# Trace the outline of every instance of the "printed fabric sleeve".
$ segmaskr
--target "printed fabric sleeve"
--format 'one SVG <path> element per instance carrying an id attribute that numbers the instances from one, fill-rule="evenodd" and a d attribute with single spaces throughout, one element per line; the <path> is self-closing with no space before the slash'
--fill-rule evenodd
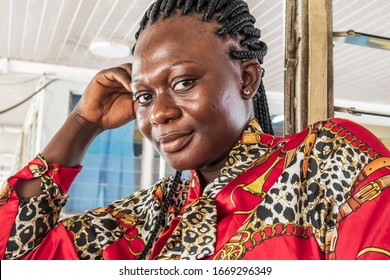
<path id="1" fill-rule="evenodd" d="M 66 193 L 74 179 L 81 170 L 81 166 L 73 168 L 68 168 L 62 167 L 57 164 L 48 165 L 42 156 L 39 155 L 20 171 L 6 180 L 3 185 L 0 194 L 0 222 L 1 226 L 0 237 L 0 259 L 20 259 L 32 252 L 38 245 L 42 243 L 48 234 L 52 235 L 57 233 L 66 236 L 66 232 L 57 226 L 61 210 L 65 204 L 68 197 Z M 19 198 L 15 191 L 14 187 L 19 180 L 30 180 L 35 178 L 40 178 L 43 194 L 41 195 L 29 198 Z M 62 236 L 60 240 L 65 240 Z M 53 232 L 49 232 L 54 228 Z"/>
<path id="2" fill-rule="evenodd" d="M 349 162 L 364 163 L 358 175 L 349 187 L 349 193 L 341 205 L 339 204 L 334 226 L 329 227 L 325 235 L 326 245 L 327 259 L 390 259 L 390 224 L 389 220 L 390 216 L 390 152 L 377 138 L 364 128 L 352 122 L 339 119 L 333 119 L 333 126 L 329 127 L 334 134 L 336 134 L 350 144 L 350 149 L 354 148 L 356 151 L 360 151 L 359 159 L 353 160 L 346 156 L 342 157 L 345 162 L 345 168 L 343 172 L 347 174 L 349 169 L 354 168 Z"/>

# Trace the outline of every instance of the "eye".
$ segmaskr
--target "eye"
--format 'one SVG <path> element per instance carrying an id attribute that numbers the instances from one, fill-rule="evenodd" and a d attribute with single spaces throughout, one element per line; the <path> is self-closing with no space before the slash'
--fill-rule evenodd
<path id="1" fill-rule="evenodd" d="M 135 94 L 135 99 L 133 100 L 141 105 L 145 105 L 149 104 L 152 100 L 152 94 L 146 93 L 142 93 L 138 94 Z"/>
<path id="2" fill-rule="evenodd" d="M 175 91 L 185 91 L 190 89 L 194 86 L 195 82 L 195 80 L 193 79 L 185 79 L 187 80 L 182 80 L 174 84 L 172 88 Z"/>

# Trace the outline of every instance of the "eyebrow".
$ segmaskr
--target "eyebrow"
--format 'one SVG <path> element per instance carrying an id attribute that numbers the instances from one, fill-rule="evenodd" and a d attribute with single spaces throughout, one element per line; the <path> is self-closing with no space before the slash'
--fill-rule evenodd
<path id="1" fill-rule="evenodd" d="M 168 65 L 166 68 L 169 69 L 174 67 L 178 65 L 185 64 L 197 64 L 194 61 L 190 60 L 181 60 L 183 61 L 178 61 Z"/>
<path id="2" fill-rule="evenodd" d="M 173 63 L 169 64 L 160 71 L 158 72 L 163 72 L 163 71 L 171 69 L 179 65 L 188 64 L 198 64 L 194 61 L 190 60 L 179 60 L 181 61 L 177 61 Z M 133 83 L 136 83 L 142 80 L 142 78 L 137 78 L 139 79 L 135 79 L 131 82 Z"/>

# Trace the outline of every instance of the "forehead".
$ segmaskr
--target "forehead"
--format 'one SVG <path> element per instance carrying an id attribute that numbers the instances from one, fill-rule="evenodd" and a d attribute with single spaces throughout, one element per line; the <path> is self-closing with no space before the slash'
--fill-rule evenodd
<path id="1" fill-rule="evenodd" d="M 218 23 L 214 21 L 206 22 L 202 20 L 201 14 L 194 14 L 189 15 L 172 15 L 171 17 L 165 18 L 163 16 L 153 23 L 145 28 L 141 34 L 138 40 L 137 46 L 141 45 L 142 42 L 151 37 L 158 38 L 169 37 L 178 42 L 187 40 L 192 37 L 195 39 L 206 38 L 208 37 L 216 39 L 219 37 L 215 32 L 221 27 Z M 135 51 L 140 48 L 136 47 Z"/>
<path id="2" fill-rule="evenodd" d="M 215 33 L 221 26 L 215 22 L 205 22 L 201 20 L 201 16 L 182 16 L 180 15 L 158 21 L 147 27 L 141 34 L 137 42 L 134 52 L 133 71 L 137 71 L 137 67 L 144 67 L 151 63 L 156 62 L 156 60 L 177 58 L 190 60 L 203 59 L 210 57 L 221 56 L 227 58 L 229 57 L 228 50 L 229 40 L 223 39 Z"/>

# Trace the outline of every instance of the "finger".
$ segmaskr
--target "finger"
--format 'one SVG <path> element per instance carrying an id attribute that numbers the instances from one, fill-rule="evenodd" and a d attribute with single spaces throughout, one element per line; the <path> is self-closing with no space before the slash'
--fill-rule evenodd
<path id="1" fill-rule="evenodd" d="M 126 69 L 126 71 L 131 78 L 132 72 L 132 64 L 130 63 L 125 63 L 120 65 L 117 67 L 123 68 L 125 71 Z"/>
<path id="2" fill-rule="evenodd" d="M 131 92 L 132 92 L 131 88 L 131 84 L 132 68 L 132 64 L 130 63 L 124 63 L 126 64 L 122 64 L 117 67 L 119 67 L 126 71 L 127 74 L 130 79 L 130 80 L 127 84 L 126 90 L 127 89 Z"/>
<path id="3" fill-rule="evenodd" d="M 122 67 L 117 67 L 106 70 L 104 74 L 105 78 L 112 83 L 114 82 L 118 83 L 123 87 L 129 92 L 132 93 L 131 86 L 130 88 L 131 78 L 131 73 L 129 76 L 128 70 Z"/>

